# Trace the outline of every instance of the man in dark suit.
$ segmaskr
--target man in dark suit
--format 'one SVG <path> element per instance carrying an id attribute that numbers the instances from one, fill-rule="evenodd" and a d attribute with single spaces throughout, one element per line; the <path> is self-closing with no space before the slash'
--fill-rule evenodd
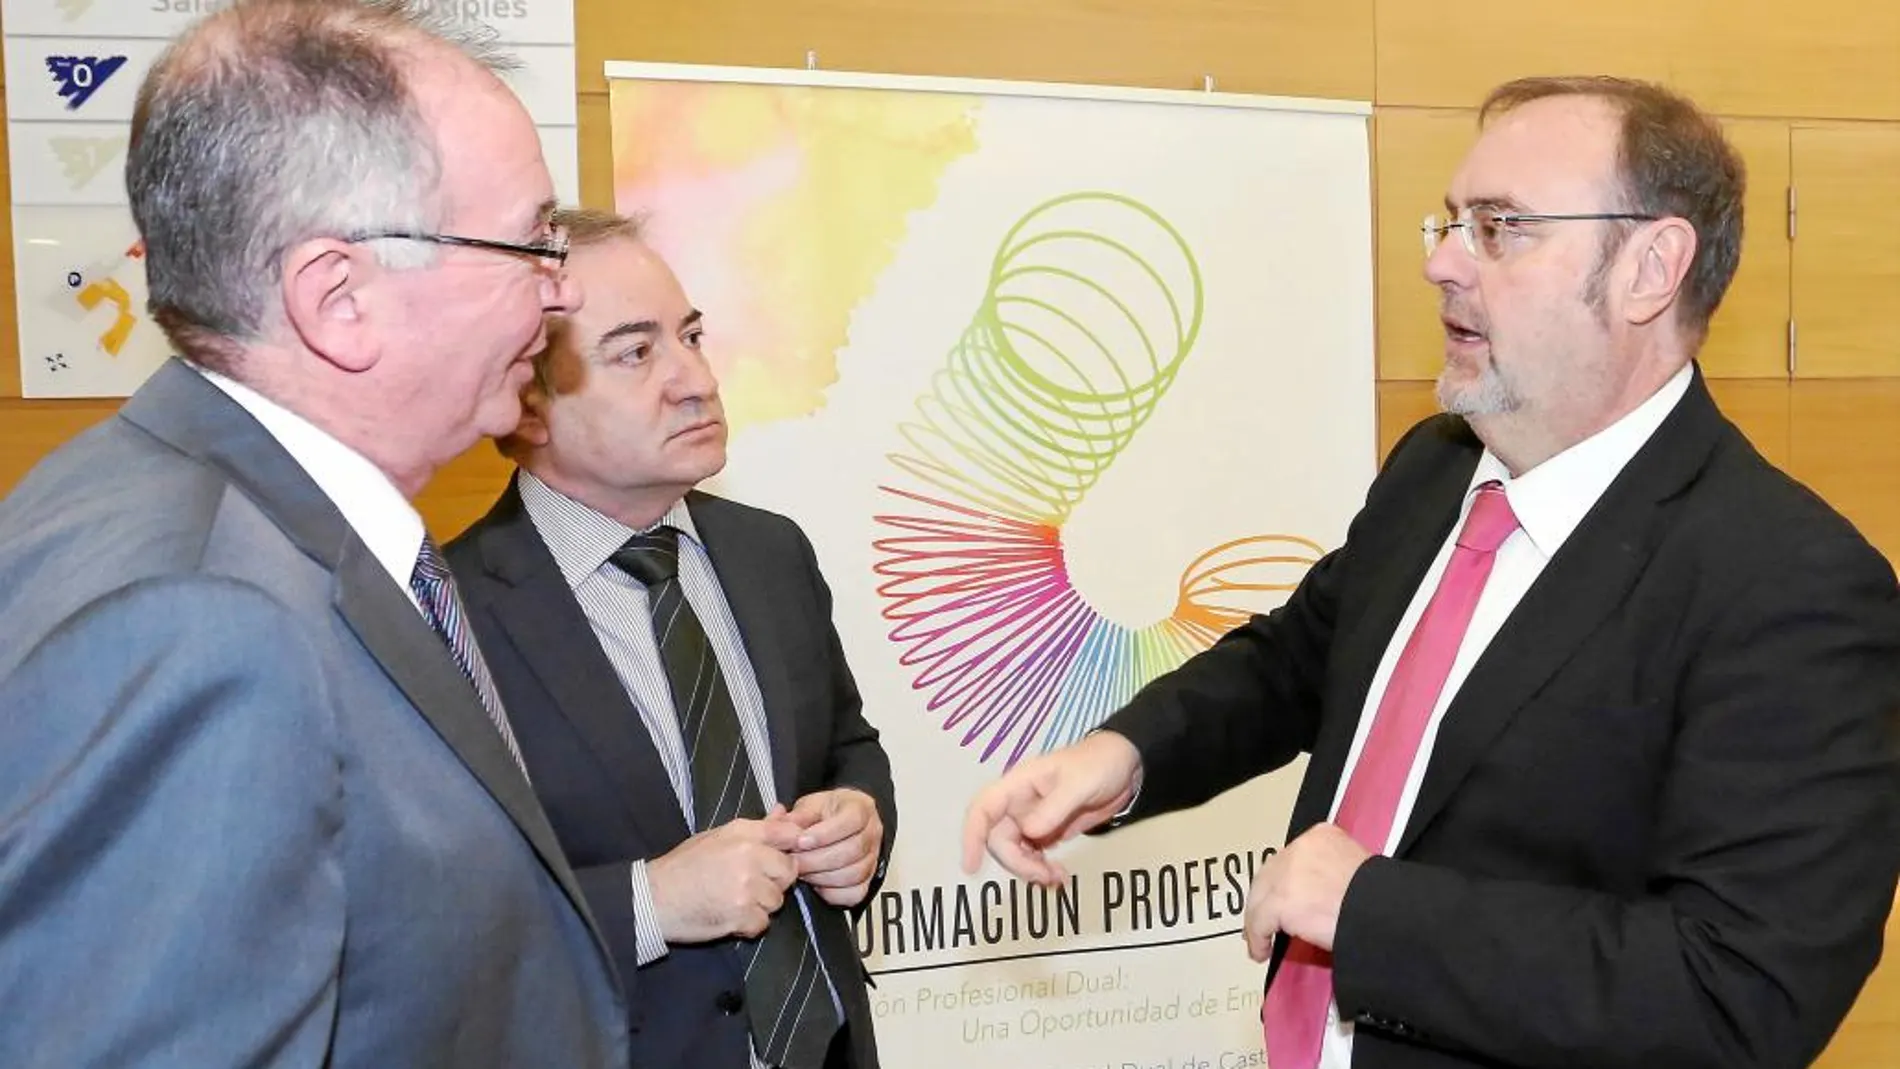
<path id="1" fill-rule="evenodd" d="M 805 535 L 788 519 L 693 490 L 725 465 L 726 430 L 716 384 L 701 350 L 702 319 L 633 222 L 601 212 L 561 213 L 574 247 L 570 268 L 588 296 L 584 309 L 558 322 L 537 367 L 521 429 L 503 445 L 521 468 L 498 504 L 448 549 L 543 803 L 613 948 L 627 990 L 633 1063 L 650 1069 L 875 1068 L 877 1060 L 863 969 L 846 916 L 880 881 L 897 822 L 888 760 L 867 721 L 830 617 L 832 600 Z"/>
<path id="2" fill-rule="evenodd" d="M 1246 779 L 1311 754 L 1283 849 L 1257 870 L 1244 927 L 1250 954 L 1272 963 L 1262 1015 L 1272 1067 L 1798 1067 L 1818 1056 L 1877 960 L 1900 861 L 1900 799 L 1894 729 L 1900 698 L 1900 609 L 1892 569 L 1842 517 L 1766 462 L 1718 412 L 1692 359 L 1740 256 L 1743 168 L 1713 120 L 1660 87 L 1612 79 L 1527 79 L 1495 90 L 1481 112 L 1483 131 L 1445 198 L 1450 217 L 1426 220 L 1427 277 L 1440 288 L 1446 344 L 1438 395 L 1448 413 L 1419 424 L 1394 449 L 1341 547 L 1317 564 L 1282 609 L 1254 619 L 1141 692 L 1100 731 L 1066 751 L 1022 763 L 971 803 L 964 864 L 973 869 L 985 848 L 1010 870 L 1042 880 L 1060 872 L 1045 850 L 1079 831 L 1195 805 Z"/>
<path id="3" fill-rule="evenodd" d="M 486 45 L 443 37 L 401 5 L 334 0 L 241 0 L 194 26 L 154 64 L 140 91 L 125 174 L 145 249 L 152 311 L 185 357 L 162 368 L 115 416 L 46 458 L 0 506 L 0 1016 L 0 1065 L 21 1069 L 91 1066 L 624 1067 L 623 1009 L 610 957 L 530 786 L 439 557 L 409 499 L 449 457 L 513 426 L 545 315 L 576 303 L 558 271 L 564 245 L 550 224 L 552 186 L 529 115 L 493 72 Z"/>

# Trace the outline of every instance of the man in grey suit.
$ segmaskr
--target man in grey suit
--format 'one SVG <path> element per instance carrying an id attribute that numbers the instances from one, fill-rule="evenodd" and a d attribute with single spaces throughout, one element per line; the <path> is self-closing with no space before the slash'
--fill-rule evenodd
<path id="1" fill-rule="evenodd" d="M 240 0 L 194 26 L 156 62 L 140 91 L 127 162 L 128 193 L 146 248 L 151 310 L 181 351 L 111 419 L 49 456 L 0 506 L 0 976 L 0 1064 L 13 1069 L 95 1066 L 625 1067 L 627 1058 L 615 971 L 521 764 L 512 732 L 440 558 L 409 501 L 438 467 L 482 437 L 511 430 L 546 314 L 576 307 L 547 172 L 529 116 L 488 66 L 485 46 L 439 34 L 403 5 L 342 0 Z"/>
<path id="2" fill-rule="evenodd" d="M 586 307 L 558 321 L 537 366 L 520 429 L 503 446 L 523 467 L 493 510 L 447 548 L 537 789 L 611 946 L 628 991 L 632 1061 L 645 1069 L 877 1069 L 866 977 L 846 918 L 881 881 L 897 823 L 889 762 L 868 722 L 831 619 L 831 597 L 806 537 L 788 518 L 693 490 L 725 464 L 726 430 L 717 387 L 701 348 L 702 318 L 633 222 L 603 212 L 559 214 L 573 242 L 572 272 L 590 294 Z"/>

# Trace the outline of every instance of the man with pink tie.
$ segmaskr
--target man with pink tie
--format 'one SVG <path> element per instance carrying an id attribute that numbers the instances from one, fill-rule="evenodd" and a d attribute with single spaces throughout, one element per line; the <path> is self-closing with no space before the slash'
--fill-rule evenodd
<path id="1" fill-rule="evenodd" d="M 1311 754 L 1283 849 L 1258 869 L 1245 916 L 1247 951 L 1270 968 L 1262 1016 L 1271 1069 L 1459 1067 L 1794 1067 L 1819 1055 L 1876 962 L 1900 867 L 1900 596 L 1891 567 L 1843 518 L 1760 456 L 1716 408 L 1694 359 L 1740 258 L 1742 163 L 1714 120 L 1665 88 L 1612 78 L 1531 78 L 1500 86 L 1481 108 L 1482 134 L 1423 230 L 1427 278 L 1440 289 L 1446 359 L 1436 389 L 1445 413 L 1415 426 L 1394 448 L 1341 546 L 1316 565 L 1283 607 L 1253 619 L 1145 690 L 1081 743 L 1022 763 L 971 802 L 963 850 L 972 871 L 985 851 L 1025 879 L 1060 879 L 1050 848 L 1080 832 L 1196 805 L 1243 781 Z"/>

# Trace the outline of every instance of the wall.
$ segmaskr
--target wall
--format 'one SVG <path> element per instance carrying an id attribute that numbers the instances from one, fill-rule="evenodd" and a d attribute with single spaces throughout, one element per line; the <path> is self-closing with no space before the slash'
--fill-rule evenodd
<path id="1" fill-rule="evenodd" d="M 1469 0 L 1453 9 L 1416 0 L 927 0 L 707 0 L 629 5 L 610 0 L 577 0 L 582 200 L 602 206 L 612 203 L 607 91 L 601 63 L 614 59 L 800 67 L 809 49 L 830 69 L 1195 88 L 1211 73 L 1222 90 L 1374 100 L 1381 449 L 1432 406 L 1430 386 L 1439 347 L 1432 291 L 1419 279 L 1418 219 L 1437 205 L 1452 168 L 1473 134 L 1472 108 L 1492 84 L 1526 73 L 1609 72 L 1669 80 L 1724 117 L 1750 166 L 1749 234 L 1742 268 L 1703 357 L 1719 401 L 1765 453 L 1847 513 L 1891 559 L 1900 553 L 1900 231 L 1900 5 L 1888 0 L 1587 0 Z M 0 302 L 0 491 L 57 443 L 113 410 L 112 403 L 19 401 L 12 300 Z M 1822 1063 L 1825 1069 L 1887 1069 L 1900 1059 L 1900 964 L 1892 959 L 1875 977 Z M 452 534 L 488 504 L 503 466 L 481 447 L 437 478 L 421 504 L 437 533 Z M 0 287 L 11 294 L 11 240 L 0 224 Z"/>

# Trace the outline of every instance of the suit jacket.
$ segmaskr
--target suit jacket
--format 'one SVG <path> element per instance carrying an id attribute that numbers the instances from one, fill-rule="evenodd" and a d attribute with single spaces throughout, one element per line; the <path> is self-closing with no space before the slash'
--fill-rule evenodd
<path id="1" fill-rule="evenodd" d="M 743 970 L 734 942 L 671 946 L 665 957 L 639 967 L 628 865 L 661 856 L 691 835 L 649 733 L 512 484 L 492 510 L 446 549 L 537 789 L 611 945 L 625 986 L 634 1065 L 654 1069 L 738 1069 L 747 1065 L 749 1035 L 741 1002 Z M 805 535 L 785 517 L 695 491 L 686 500 L 756 672 L 768 723 L 778 800 L 789 806 L 804 793 L 853 786 L 874 797 L 884 826 L 878 880 L 894 839 L 897 818 L 888 760 L 861 711 L 861 701 L 831 620 L 831 597 Z M 856 1069 L 876 1069 L 877 1060 L 864 971 L 847 914 L 810 896 L 816 943 L 845 1010 Z"/>
<path id="2" fill-rule="evenodd" d="M 1900 599 L 1889 564 L 1817 497 L 1769 465 L 1717 411 L 1698 372 L 1688 393 L 1562 546 L 1472 669 L 1448 709 L 1395 857 L 1371 859 L 1352 880 L 1337 927 L 1333 982 L 1342 1015 L 1355 1021 L 1354 1067 L 1567 1066 L 1606 1068 L 1803 1066 L 1820 1052 L 1876 962 L 1900 864 L 1900 775 L 1893 732 L 1900 703 Z M 1317 564 L 1282 609 L 1254 619 L 1146 690 L 1106 725 L 1136 742 L 1147 768 L 1137 816 L 1191 805 L 1310 751 L 1287 838 L 1327 819 L 1374 672 L 1402 614 L 1455 520 L 1482 447 L 1462 420 L 1442 415 L 1418 425 L 1394 450 L 1341 547 Z"/>
<path id="3" fill-rule="evenodd" d="M 0 868 L 0 1060 L 12 1068 L 99 1066 L 625 1067 L 613 968 L 542 810 L 445 646 L 308 475 L 249 414 L 190 368 L 166 365 L 116 415 L 46 458 L 0 506 Z"/>

